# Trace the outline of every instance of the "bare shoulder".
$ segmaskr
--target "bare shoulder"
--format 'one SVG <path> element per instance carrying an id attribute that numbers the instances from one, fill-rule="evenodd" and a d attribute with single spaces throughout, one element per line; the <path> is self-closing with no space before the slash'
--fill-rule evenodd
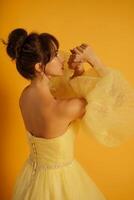
<path id="1" fill-rule="evenodd" d="M 29 85 L 25 87 L 21 92 L 19 99 L 19 106 L 21 106 L 23 99 L 27 93 L 27 92 L 29 89 Z"/>

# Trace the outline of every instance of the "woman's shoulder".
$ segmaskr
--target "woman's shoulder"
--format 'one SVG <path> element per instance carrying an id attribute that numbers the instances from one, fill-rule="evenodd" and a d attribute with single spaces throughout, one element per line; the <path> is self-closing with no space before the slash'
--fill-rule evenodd
<path id="1" fill-rule="evenodd" d="M 19 101 L 19 106 L 23 105 L 22 104 L 22 101 L 24 98 L 26 94 L 28 89 L 29 89 L 29 85 L 24 88 L 23 89 L 20 94 Z"/>
<path id="2" fill-rule="evenodd" d="M 41 101 L 41 98 L 37 98 L 40 96 L 41 97 L 40 93 L 42 92 L 40 92 L 36 89 L 29 85 L 27 85 L 27 86 L 23 88 L 20 94 L 19 101 L 19 105 L 21 108 L 24 104 L 24 106 L 29 104 L 30 105 L 33 101 L 33 103 L 36 102 L 36 99 L 40 99 Z"/>

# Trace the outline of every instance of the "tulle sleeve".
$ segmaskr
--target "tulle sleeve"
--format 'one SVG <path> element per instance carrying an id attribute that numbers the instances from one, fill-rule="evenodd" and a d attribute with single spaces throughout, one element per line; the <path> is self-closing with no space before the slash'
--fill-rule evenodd
<path id="1" fill-rule="evenodd" d="M 134 136 L 134 89 L 126 79 L 121 71 L 110 67 L 100 66 L 96 66 L 90 70 L 88 70 L 80 76 L 70 79 L 74 71 L 68 68 L 67 62 L 66 61 L 63 76 L 53 77 L 50 81 L 50 89 L 52 93 L 55 98 L 66 99 L 77 97 L 83 97 L 87 100 L 86 111 L 85 115 L 81 118 L 79 122 L 83 132 L 92 136 L 100 143 L 109 147 L 117 146 Z"/>
<path id="2" fill-rule="evenodd" d="M 82 76 L 75 77 L 75 78 L 69 81 L 69 83 L 78 96 L 82 96 L 86 99 L 88 103 L 86 106 L 86 112 L 81 121 L 82 132 L 83 131 L 95 137 L 97 141 L 109 147 L 117 146 L 129 139 L 132 136 L 134 136 L 134 89 L 119 70 L 108 67 L 106 68 L 106 72 L 104 68 L 101 72 L 101 68 L 99 68 L 99 77 L 91 77 L 87 72 Z"/>

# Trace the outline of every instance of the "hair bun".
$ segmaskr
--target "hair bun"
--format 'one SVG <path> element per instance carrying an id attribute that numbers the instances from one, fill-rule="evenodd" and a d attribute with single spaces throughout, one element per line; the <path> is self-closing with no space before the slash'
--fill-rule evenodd
<path id="1" fill-rule="evenodd" d="M 28 35 L 26 30 L 19 28 L 18 29 L 14 29 L 9 35 L 8 37 L 7 50 L 8 55 L 13 59 L 16 59 L 23 44 L 25 39 L 26 39 Z"/>

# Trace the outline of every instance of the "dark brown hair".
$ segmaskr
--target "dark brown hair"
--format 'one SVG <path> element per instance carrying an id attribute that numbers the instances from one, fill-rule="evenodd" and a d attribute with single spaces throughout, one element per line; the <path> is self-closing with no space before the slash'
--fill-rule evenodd
<path id="1" fill-rule="evenodd" d="M 57 39 L 52 35 L 48 33 L 42 33 L 40 34 L 33 32 L 28 35 L 27 31 L 21 28 L 19 28 L 14 30 L 9 34 L 7 43 L 5 44 L 7 45 L 6 49 L 7 53 L 12 59 L 16 61 L 16 66 L 18 71 L 24 78 L 29 79 L 33 79 L 35 76 L 35 64 L 39 62 L 40 62 L 45 66 L 55 55 L 56 57 L 56 51 L 55 44 L 58 50 L 59 48 L 59 43 Z"/>

